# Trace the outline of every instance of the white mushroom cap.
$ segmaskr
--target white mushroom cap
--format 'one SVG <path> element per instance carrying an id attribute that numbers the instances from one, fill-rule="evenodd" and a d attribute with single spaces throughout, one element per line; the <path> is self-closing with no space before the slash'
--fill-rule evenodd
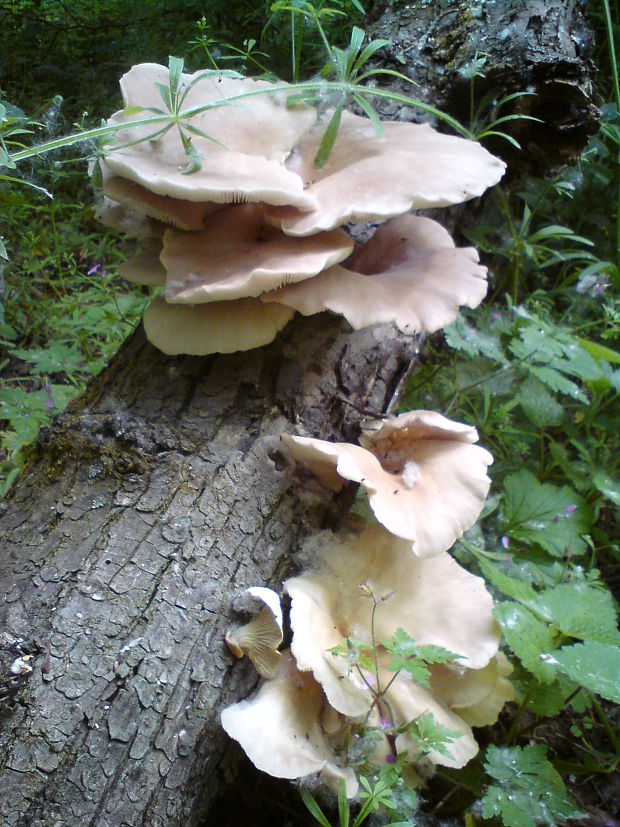
<path id="1" fill-rule="evenodd" d="M 251 587 L 247 591 L 251 595 L 265 604 L 260 613 L 249 623 L 229 630 L 226 636 L 226 643 L 231 652 L 238 658 L 247 655 L 261 676 L 265 678 L 273 678 L 277 670 L 281 657 L 281 653 L 277 651 L 283 637 L 283 628 L 281 605 L 277 593 L 270 589 L 263 587 Z"/>
<path id="2" fill-rule="evenodd" d="M 315 209 L 303 214 L 290 207 L 280 207 L 270 211 L 270 219 L 288 235 L 306 235 L 335 227 L 352 220 L 360 221 L 390 218 L 420 208 L 447 206 L 481 195 L 486 189 L 499 181 L 505 171 L 505 164 L 486 151 L 480 144 L 461 138 L 438 133 L 429 126 L 400 122 L 383 123 L 385 138 L 379 138 L 370 120 L 343 111 L 337 138 L 326 164 L 318 170 L 315 165 L 315 158 L 325 127 L 322 123 L 304 135 L 287 161 L 287 168 L 303 178 L 318 204 Z"/>
<path id="3" fill-rule="evenodd" d="M 274 678 L 263 683 L 254 699 L 240 702 L 224 710 L 221 717 L 223 727 L 230 737 L 238 741 L 254 765 L 259 769 L 275 777 L 293 779 L 319 773 L 327 779 L 338 780 L 344 777 L 348 796 L 353 797 L 357 791 L 357 783 L 352 769 L 339 766 L 335 752 L 329 741 L 329 735 L 322 723 L 323 716 L 331 717 L 321 688 L 308 673 L 299 673 L 289 652 L 284 652 L 280 666 Z"/>
<path id="4" fill-rule="evenodd" d="M 317 563 L 318 569 L 287 580 L 284 585 L 292 600 L 290 616 L 293 635 L 291 650 L 301 670 L 311 670 L 323 688 L 331 705 L 344 715 L 359 716 L 368 710 L 371 700 L 366 689 L 357 678 L 347 679 L 350 670 L 346 658 L 328 652 L 348 637 L 371 644 L 371 619 L 373 602 L 360 587 L 368 584 L 379 601 L 374 620 L 376 641 L 390 638 L 401 627 L 419 645 L 438 645 L 459 656 L 459 669 L 482 670 L 497 653 L 500 639 L 499 629 L 492 615 L 493 601 L 482 579 L 467 572 L 446 552 L 424 560 L 408 553 L 409 545 L 378 526 L 359 534 L 324 541 L 322 557 Z M 495 680 L 495 672 L 487 680 Z M 477 699 L 465 704 L 471 706 Z"/>
<path id="5" fill-rule="evenodd" d="M 333 267 L 302 283 L 283 286 L 263 296 L 262 300 L 285 304 L 306 315 L 328 310 L 344 315 L 353 328 L 358 329 L 378 323 L 395 322 L 404 333 L 432 332 L 455 321 L 460 306 L 477 307 L 487 293 L 486 269 L 478 264 L 478 253 L 472 248 L 456 248 L 449 234 L 437 223 L 427 218 L 405 215 L 388 221 L 342 265 Z"/>
<path id="6" fill-rule="evenodd" d="M 173 128 L 160 137 L 130 146 L 124 146 L 154 133 L 160 126 L 131 128 L 118 134 L 117 149 L 111 148 L 103 162 L 111 172 L 140 184 L 155 193 L 184 200 L 224 204 L 242 201 L 263 201 L 274 205 L 291 204 L 302 209 L 311 209 L 315 200 L 305 192 L 302 178 L 284 167 L 284 160 L 298 139 L 315 122 L 315 111 L 307 106 L 287 108 L 285 93 L 275 95 L 263 94 L 254 98 L 246 98 L 238 103 L 210 109 L 192 118 L 191 124 L 222 144 L 225 148 L 198 135 L 191 135 L 192 143 L 202 160 L 202 169 L 189 175 L 182 173 L 188 162 L 177 128 Z M 139 106 L 165 109 L 156 84 L 169 85 L 168 68 L 154 64 L 139 64 L 121 78 L 120 84 L 125 107 Z M 184 103 L 184 110 L 226 98 L 269 88 L 270 84 L 264 81 L 218 76 L 203 78 L 192 87 Z M 111 125 L 143 118 L 150 113 L 125 115 L 121 110 L 109 119 Z M 199 73 L 181 76 L 181 84 L 189 84 Z"/>
<path id="7" fill-rule="evenodd" d="M 312 466 L 311 470 L 333 487 L 334 470 L 343 478 L 359 483 L 367 490 L 371 507 L 377 519 L 392 533 L 411 542 L 414 553 L 422 558 L 447 550 L 462 533 L 474 524 L 484 504 L 490 482 L 485 470 L 493 460 L 487 450 L 473 444 L 478 438 L 475 428 L 454 422 L 434 412 L 414 411 L 386 421 L 377 432 L 363 434 L 360 440 L 364 447 L 347 444 L 337 444 L 303 437 L 283 436 L 283 441 L 294 458 Z"/>
<path id="8" fill-rule="evenodd" d="M 117 266 L 117 273 L 130 282 L 155 287 L 165 285 L 166 272 L 160 260 L 160 255 L 162 247 L 162 239 L 157 237 L 149 237 L 144 240 L 141 252 Z"/>
<path id="9" fill-rule="evenodd" d="M 275 304 L 266 305 L 252 298 L 190 306 L 168 304 L 163 298 L 157 297 L 148 307 L 143 317 L 144 328 L 149 341 L 160 350 L 169 355 L 185 354 L 196 355 L 205 355 L 213 353 L 229 353 L 252 349 L 270 343 L 294 315 L 294 311 L 290 308 Z"/>
<path id="10" fill-rule="evenodd" d="M 149 217 L 142 211 L 122 205 L 104 197 L 102 201 L 98 203 L 95 214 L 97 219 L 106 227 L 119 230 L 131 238 L 138 238 L 142 239 L 154 237 L 162 240 L 163 228 L 159 222 Z"/>
<path id="11" fill-rule="evenodd" d="M 278 286 L 314 276 L 325 268 L 346 258 L 353 248 L 353 241 L 341 231 L 333 231 L 301 239 L 289 238 L 263 222 L 263 206 L 249 204 L 225 208 L 211 218 L 202 231 L 190 234 L 172 230 L 166 231 L 161 259 L 167 271 L 166 299 L 170 302 L 195 304 L 254 296 Z"/>

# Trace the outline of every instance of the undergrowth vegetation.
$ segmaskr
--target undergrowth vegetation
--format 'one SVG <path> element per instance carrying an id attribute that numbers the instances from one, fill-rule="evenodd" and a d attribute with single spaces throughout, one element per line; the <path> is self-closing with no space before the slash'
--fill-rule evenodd
<path id="1" fill-rule="evenodd" d="M 614 597 L 620 585 L 616 510 L 620 503 L 617 430 L 620 375 L 618 282 L 620 223 L 616 193 L 620 192 L 620 101 L 614 45 L 618 46 L 618 7 L 593 3 L 589 18 L 598 38 L 599 89 L 604 101 L 600 132 L 592 138 L 579 163 L 551 180 L 523 178 L 490 192 L 474 225 L 463 230 L 490 268 L 490 295 L 483 309 L 467 314 L 426 342 L 401 404 L 402 409 L 430 408 L 475 426 L 494 455 L 493 486 L 481 523 L 452 550 L 462 564 L 483 576 L 496 599 L 495 616 L 503 632 L 517 700 L 479 740 L 483 746 L 478 758 L 461 771 L 441 770 L 420 795 L 408 788 L 398 762 L 362 779 L 361 808 L 353 818 L 341 790 L 338 823 L 358 825 L 378 811 L 383 823 L 415 824 L 421 798 L 438 819 L 457 812 L 470 826 L 493 819 L 510 827 L 565 823 L 597 808 L 611 817 L 620 749 L 617 733 L 620 656 Z M 0 495 L 10 489 L 40 428 L 84 390 L 86 382 L 104 366 L 140 318 L 148 299 L 143 291 L 118 281 L 114 266 L 126 257 L 122 236 L 98 226 L 84 166 L 74 160 L 96 151 L 92 142 L 13 166 L 10 156 L 25 145 L 97 125 L 97 117 L 110 111 L 118 77 L 132 61 L 166 60 L 168 52 L 184 53 L 189 67 L 222 68 L 296 79 L 323 67 L 325 39 L 331 52 L 325 75 L 355 79 L 374 52 L 364 59 L 363 10 L 359 2 L 282 0 L 261 10 L 248 3 L 188 3 L 171 39 L 162 22 L 175 13 L 174 4 L 82 1 L 69 5 L 23 1 L 0 4 L 7 48 L 0 100 L 0 423 Z M 472 77 L 472 133 L 510 136 L 510 120 L 496 111 L 491 123 L 476 124 L 475 72 Z M 31 28 L 46 33 L 44 62 L 33 68 L 30 54 L 17 46 Z M 449 745 L 450 735 L 433 727 L 432 719 L 413 722 L 418 744 Z M 331 822 L 308 791 L 303 800 L 315 820 L 328 827 Z M 484 58 L 474 55 L 477 74 L 484 72 Z M 354 100 L 372 118 L 363 97 Z M 102 26 L 111 32 L 104 45 Z"/>

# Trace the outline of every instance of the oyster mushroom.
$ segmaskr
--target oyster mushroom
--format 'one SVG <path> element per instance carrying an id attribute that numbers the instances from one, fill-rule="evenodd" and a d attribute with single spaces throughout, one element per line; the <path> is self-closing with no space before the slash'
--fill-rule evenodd
<path id="1" fill-rule="evenodd" d="M 213 353 L 229 353 L 256 348 L 271 342 L 292 317 L 295 312 L 290 308 L 276 304 L 266 305 L 252 298 L 190 306 L 170 304 L 159 296 L 153 300 L 144 314 L 143 321 L 146 336 L 153 345 L 166 354 L 206 355 Z"/>
<path id="2" fill-rule="evenodd" d="M 254 665 L 260 675 L 265 678 L 273 678 L 280 662 L 281 653 L 277 650 L 283 639 L 282 622 L 282 614 L 279 597 L 273 590 L 262 587 L 251 587 L 247 591 L 253 597 L 262 601 L 265 605 L 258 615 L 250 622 L 242 626 L 231 629 L 226 635 L 225 642 L 231 652 L 238 658 L 242 658 L 247 655 Z"/>
<path id="3" fill-rule="evenodd" d="M 344 778 L 348 797 L 354 797 L 357 791 L 357 782 L 352 769 L 339 764 L 334 744 L 337 739 L 338 725 L 321 689 L 309 673 L 299 673 L 289 652 L 284 651 L 281 663 L 273 679 L 263 682 L 254 698 L 240 702 L 224 710 L 221 715 L 222 726 L 229 736 L 238 741 L 254 765 L 259 769 L 275 777 L 288 779 L 301 778 L 318 773 L 326 780 L 336 784 Z"/>
<path id="4" fill-rule="evenodd" d="M 268 210 L 269 219 L 288 235 L 307 235 L 339 226 L 348 221 L 366 221 L 390 218 L 417 209 L 457 204 L 482 194 L 486 189 L 499 181 L 505 170 L 505 164 L 474 141 L 439 133 L 429 126 L 400 122 L 383 122 L 384 138 L 379 137 L 370 120 L 345 111 L 342 115 L 339 131 L 330 156 L 322 168 L 316 169 L 315 159 L 325 127 L 321 123 L 304 134 L 286 162 L 287 168 L 305 181 L 308 193 L 316 200 L 316 207 L 303 213 L 289 205 Z"/>
<path id="5" fill-rule="evenodd" d="M 256 296 L 277 286 L 309 278 L 347 257 L 353 248 L 353 241 L 341 231 L 333 231 L 302 239 L 290 238 L 264 223 L 262 205 L 247 204 L 223 209 L 209 220 L 205 228 L 200 232 L 188 233 L 172 230 L 165 231 L 161 260 L 167 272 L 165 297 L 168 302 L 194 304 Z"/>
<path id="6" fill-rule="evenodd" d="M 285 589 L 291 598 L 292 652 L 301 670 L 310 670 L 322 686 L 331 705 L 344 715 L 359 716 L 368 711 L 371 700 L 365 686 L 358 681 L 347 680 L 350 670 L 346 659 L 329 651 L 348 637 L 371 645 L 372 601 L 360 586 L 369 585 L 379 602 L 374 619 L 375 640 L 388 639 L 401 627 L 419 645 L 440 646 L 460 656 L 455 664 L 461 671 L 455 678 L 485 668 L 498 651 L 500 633 L 492 614 L 493 602 L 481 578 L 470 574 L 444 552 L 426 560 L 407 553 L 409 545 L 378 526 L 361 533 L 325 539 L 322 543 L 323 552 L 316 569 L 285 581 Z"/>
<path id="7" fill-rule="evenodd" d="M 298 284 L 289 284 L 264 295 L 260 299 L 285 304 L 308 316 L 328 309 L 344 316 L 354 329 L 358 329 L 378 323 L 395 322 L 404 333 L 432 332 L 453 322 L 460 306 L 477 307 L 487 293 L 486 269 L 478 264 L 478 253 L 472 248 L 456 248 L 448 232 L 436 222 L 424 217 L 406 215 L 391 220 L 379 228 L 370 240 L 359 248 L 341 265 L 332 267 L 313 278 Z"/>
<path id="8" fill-rule="evenodd" d="M 378 521 L 392 533 L 411 542 L 411 548 L 416 555 L 426 557 L 447 550 L 462 533 L 473 525 L 483 507 L 490 483 L 485 469 L 493 461 L 490 453 L 474 444 L 478 438 L 476 429 L 465 424 L 454 422 L 435 412 L 413 411 L 385 421 L 377 431 L 363 431 L 360 441 L 362 447 L 346 443 L 338 444 L 297 436 L 283 435 L 282 439 L 292 457 L 304 463 L 326 484 L 338 490 L 344 479 L 360 483 L 367 491 L 370 505 Z"/>
<path id="9" fill-rule="evenodd" d="M 106 148 L 104 164 L 108 171 L 134 182 L 157 194 L 187 201 L 227 204 L 243 201 L 293 205 L 302 209 L 312 209 L 315 200 L 304 189 L 303 181 L 296 173 L 285 168 L 284 161 L 294 145 L 315 120 L 316 111 L 307 106 L 288 108 L 285 94 L 262 94 L 257 97 L 245 97 L 236 105 L 218 105 L 222 99 L 267 90 L 272 85 L 265 81 L 222 76 L 200 72 L 192 75 L 181 74 L 180 89 L 193 84 L 184 102 L 184 110 L 211 103 L 213 107 L 192 118 L 189 124 L 214 140 L 192 133 L 192 145 L 201 158 L 202 168 L 190 175 L 182 174 L 188 160 L 177 131 L 174 127 L 154 140 L 147 139 L 158 127 L 135 126 L 120 133 L 116 144 Z M 163 66 L 147 63 L 134 66 L 120 80 L 124 106 L 164 110 L 157 84 L 169 87 L 169 69 Z M 144 117 L 144 112 L 138 114 L 119 111 L 108 120 L 109 125 L 124 123 Z"/>

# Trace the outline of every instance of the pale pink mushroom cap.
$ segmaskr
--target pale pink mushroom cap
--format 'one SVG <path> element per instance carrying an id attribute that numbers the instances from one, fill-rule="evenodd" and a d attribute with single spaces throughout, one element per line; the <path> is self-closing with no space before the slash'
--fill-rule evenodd
<path id="1" fill-rule="evenodd" d="M 344 715 L 359 716 L 368 710 L 371 701 L 367 689 L 357 680 L 348 679 L 349 667 L 346 659 L 328 652 L 348 637 L 370 644 L 373 602 L 360 586 L 370 588 L 379 602 L 375 614 L 375 639 L 389 639 L 400 627 L 420 645 L 430 644 L 442 647 L 460 656 L 457 662 L 464 675 L 485 668 L 498 651 L 500 633 L 492 614 L 493 602 L 482 579 L 467 572 L 445 552 L 425 560 L 410 554 L 408 544 L 376 525 L 360 534 L 325 541 L 317 570 L 286 580 L 285 587 L 292 600 L 290 616 L 293 638 L 291 649 L 300 670 L 310 670 L 322 686 L 331 705 Z M 482 692 L 470 704 L 480 699 Z"/>
<path id="2" fill-rule="evenodd" d="M 162 247 L 162 239 L 154 236 L 143 240 L 143 249 L 139 253 L 117 266 L 117 271 L 119 275 L 130 282 L 155 287 L 165 285 L 166 272 L 160 260 L 160 255 Z"/>
<path id="3" fill-rule="evenodd" d="M 414 411 L 385 421 L 378 431 L 364 433 L 360 439 L 364 447 L 344 443 L 338 444 L 304 437 L 282 436 L 283 441 L 294 458 L 307 464 L 318 477 L 334 488 L 335 471 L 341 478 L 360 483 L 367 491 L 370 505 L 377 519 L 392 533 L 411 542 L 412 549 L 417 556 L 426 557 L 447 550 L 463 532 L 474 524 L 484 504 L 490 483 L 486 470 L 493 457 L 484 449 L 473 444 L 478 438 L 475 428 L 448 419 L 435 412 Z"/>
<path id="4" fill-rule="evenodd" d="M 192 355 L 205 355 L 213 353 L 229 353 L 257 348 L 271 342 L 292 317 L 294 313 L 292 309 L 276 304 L 266 305 L 252 298 L 190 306 L 170 304 L 158 296 L 151 303 L 142 317 L 146 336 L 155 347 L 169 355 L 187 354 Z"/>
<path id="5" fill-rule="evenodd" d="M 327 780 L 337 781 L 342 778 L 346 781 L 347 795 L 352 798 L 357 792 L 357 783 L 352 769 L 340 766 L 330 739 L 331 724 L 326 728 L 325 724 L 332 716 L 321 688 L 308 673 L 301 673 L 296 669 L 294 660 L 288 652 L 284 652 L 280 666 L 274 678 L 264 682 L 253 699 L 243 701 L 225 709 L 221 715 L 222 725 L 229 736 L 238 741 L 249 758 L 257 768 L 275 777 L 292 779 L 320 773 Z"/>
<path id="6" fill-rule="evenodd" d="M 251 587 L 246 590 L 251 596 L 263 602 L 264 606 L 258 615 L 245 625 L 234 627 L 227 632 L 225 641 L 229 649 L 238 659 L 247 655 L 261 676 L 265 678 L 273 678 L 281 661 L 281 653 L 277 650 L 283 639 L 283 623 L 282 612 L 279 598 L 276 592 L 266 587 Z"/>
<path id="7" fill-rule="evenodd" d="M 266 290 L 314 276 L 322 270 L 346 258 L 354 247 L 351 239 L 339 230 L 319 234 L 306 238 L 290 238 L 263 222 L 263 206 L 248 204 L 226 208 L 211 217 L 203 231 L 188 234 L 172 230 L 166 232 L 161 260 L 167 271 L 166 298 L 168 302 L 197 304 L 259 295 Z"/>
<path id="8" fill-rule="evenodd" d="M 194 117 L 190 123 L 224 145 L 226 149 L 198 135 L 191 135 L 192 142 L 202 161 L 202 169 L 189 175 L 181 172 L 189 164 L 177 130 L 173 128 L 159 138 L 108 152 L 103 163 L 111 172 L 140 184 L 155 193 L 185 200 L 200 202 L 209 201 L 221 204 L 243 201 L 261 201 L 276 205 L 290 204 L 302 209 L 311 209 L 315 200 L 304 191 L 303 181 L 296 173 L 285 168 L 284 161 L 300 137 L 315 121 L 315 111 L 307 106 L 287 108 L 285 93 L 265 94 L 208 110 Z M 169 85 L 169 73 L 166 67 L 147 63 L 135 66 L 121 78 L 120 85 L 125 107 L 141 106 L 166 109 L 155 84 Z M 204 78 L 191 89 L 184 103 L 183 110 L 270 87 L 266 81 L 218 76 Z M 138 127 L 118 133 L 117 145 L 122 146 L 154 133 L 161 125 Z M 149 117 L 148 112 L 126 115 L 121 110 L 108 120 L 111 125 Z M 182 75 L 182 83 L 188 84 L 196 75 Z"/>
<path id="9" fill-rule="evenodd" d="M 303 136 L 287 161 L 287 168 L 302 178 L 317 201 L 316 208 L 303 214 L 290 207 L 280 207 L 270 211 L 270 219 L 288 235 L 306 235 L 338 226 L 348 221 L 362 221 L 390 218 L 416 209 L 451 205 L 479 196 L 489 187 L 497 183 L 504 173 L 505 164 L 488 152 L 478 143 L 458 137 L 438 133 L 429 126 L 400 122 L 383 123 L 385 138 L 379 138 L 370 120 L 343 111 L 339 132 L 332 151 L 325 165 L 318 170 L 315 165 L 315 158 L 327 121 L 319 124 Z"/>
<path id="10" fill-rule="evenodd" d="M 474 248 L 456 248 L 449 234 L 436 222 L 424 217 L 406 215 L 388 221 L 342 265 L 333 267 L 302 283 L 287 285 L 263 296 L 262 301 L 283 303 L 308 316 L 328 309 L 344 316 L 354 329 L 358 329 L 378 323 L 395 322 L 404 333 L 432 332 L 453 322 L 456 318 L 460 306 L 477 307 L 487 293 L 486 269 L 478 264 L 478 255 Z"/>

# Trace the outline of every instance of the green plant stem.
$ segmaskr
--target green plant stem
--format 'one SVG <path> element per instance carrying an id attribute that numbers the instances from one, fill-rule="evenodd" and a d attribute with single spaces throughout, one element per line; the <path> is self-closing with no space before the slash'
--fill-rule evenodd
<path id="1" fill-rule="evenodd" d="M 511 745 L 514 741 L 517 733 L 518 725 L 527 704 L 535 688 L 536 680 L 532 678 L 521 702 L 519 706 L 508 733 L 506 737 L 506 745 Z"/>
<path id="2" fill-rule="evenodd" d="M 610 742 L 615 750 L 616 755 L 620 756 L 620 742 L 603 709 L 600 703 L 596 697 L 592 697 L 592 704 L 598 718 L 606 732 Z"/>
<path id="3" fill-rule="evenodd" d="M 620 81 L 618 77 L 618 67 L 617 63 L 613 28 L 609 0 L 602 0 L 604 10 L 607 36 L 612 72 L 613 84 L 617 115 L 620 118 Z M 616 219 L 616 264 L 620 270 L 620 148 L 617 157 L 617 193 L 616 208 L 617 212 Z"/>
<path id="4" fill-rule="evenodd" d="M 375 616 L 377 605 L 377 600 L 373 596 L 373 607 L 371 617 L 371 638 L 375 671 L 377 690 L 377 695 L 380 696 L 382 695 L 380 684 L 379 672 L 378 667 L 377 650 L 375 636 Z"/>

